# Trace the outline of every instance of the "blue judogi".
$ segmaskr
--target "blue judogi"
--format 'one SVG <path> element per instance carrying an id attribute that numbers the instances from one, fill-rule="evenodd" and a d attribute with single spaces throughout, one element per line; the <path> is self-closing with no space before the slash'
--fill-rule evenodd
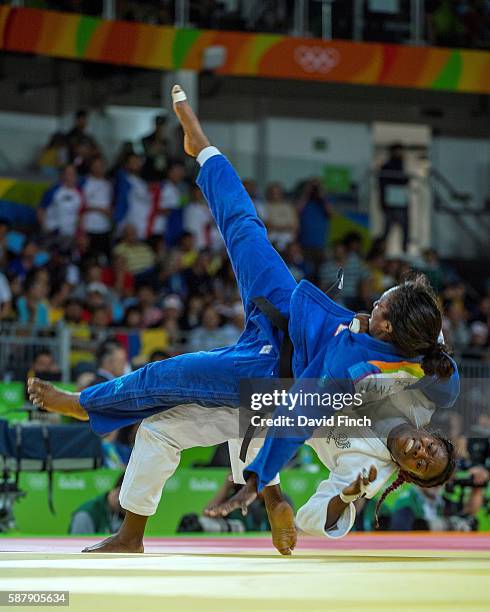
<path id="1" fill-rule="evenodd" d="M 289 317 L 289 332 L 294 348 L 292 367 L 298 389 L 306 379 L 309 391 L 312 385 L 321 389 L 322 393 L 353 392 L 365 377 L 387 370 L 394 377 L 399 370 L 413 374 L 409 383 L 423 384 L 428 396 L 436 386 L 438 405 L 449 405 L 454 403 L 459 387 L 457 372 L 447 384 L 423 376 L 419 358 L 409 359 L 400 357 L 392 345 L 365 334 L 353 334 L 347 329 L 355 314 L 338 305 L 307 280 L 297 284 L 282 259 L 269 242 L 266 230 L 234 169 L 223 155 L 215 155 L 207 160 L 202 167 L 197 182 L 208 202 L 213 216 L 222 235 L 235 272 L 246 315 L 245 329 L 236 345 L 207 352 L 191 353 L 148 365 L 130 374 L 84 390 L 80 399 L 82 407 L 88 412 L 92 428 L 100 435 L 180 404 L 195 403 L 205 406 L 239 406 L 239 379 L 277 377 L 279 373 L 278 357 L 283 335 L 251 301 L 258 296 L 267 298 L 278 310 Z M 258 474 L 260 490 L 276 474 L 312 432 L 307 428 L 295 430 L 293 437 L 276 439 L 274 430 L 269 431 L 263 449 L 249 469 Z"/>

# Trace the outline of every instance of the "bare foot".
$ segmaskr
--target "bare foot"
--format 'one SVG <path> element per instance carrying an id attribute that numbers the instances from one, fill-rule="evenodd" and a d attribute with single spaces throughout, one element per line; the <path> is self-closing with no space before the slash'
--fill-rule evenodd
<path id="1" fill-rule="evenodd" d="M 118 534 L 109 537 L 101 542 L 82 550 L 83 553 L 144 553 L 144 546 L 142 540 L 131 541 L 127 540 L 122 540 Z"/>
<path id="2" fill-rule="evenodd" d="M 193 157 L 197 157 L 201 150 L 209 146 L 210 143 L 202 129 L 199 121 L 187 100 L 186 94 L 179 85 L 175 85 L 172 89 L 173 108 L 182 127 L 184 132 L 184 149 L 187 154 Z"/>
<path id="3" fill-rule="evenodd" d="M 28 381 L 28 392 L 30 401 L 36 406 L 50 412 L 54 412 L 81 420 L 88 421 L 88 414 L 80 405 L 79 401 L 80 393 L 72 393 L 60 390 L 55 387 L 50 383 L 36 378 L 30 378 Z"/>
<path id="4" fill-rule="evenodd" d="M 271 508 L 267 506 L 267 511 L 271 527 L 273 544 L 280 553 L 287 556 L 292 554 L 297 542 L 297 533 L 294 521 L 294 513 L 288 502 L 284 501 L 280 501 Z"/>
<path id="5" fill-rule="evenodd" d="M 215 517 L 226 516 L 236 509 L 240 508 L 244 516 L 248 513 L 248 507 L 257 497 L 257 489 L 255 476 L 251 476 L 247 481 L 247 483 L 232 497 L 226 501 L 213 507 L 208 507 L 206 511 L 207 516 Z"/>

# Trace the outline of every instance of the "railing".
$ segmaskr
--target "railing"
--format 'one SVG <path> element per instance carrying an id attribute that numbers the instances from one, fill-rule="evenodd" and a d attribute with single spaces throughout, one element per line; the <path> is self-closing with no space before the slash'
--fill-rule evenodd
<path id="1" fill-rule="evenodd" d="M 123 2 L 116 0 L 81 1 L 31 0 L 13 0 L 1 3 L 21 7 L 32 7 L 85 13 L 111 19 L 122 19 L 183 27 L 191 27 L 281 33 L 304 37 L 314 36 L 329 39 L 366 40 L 417 45 L 432 44 L 442 44 L 446 46 L 478 47 L 489 48 L 484 33 L 475 39 L 474 33 L 458 34 L 454 41 L 448 39 L 438 40 L 438 35 L 427 10 L 425 0 L 224 0 L 206 3 L 193 0 L 171 0 L 159 3 L 145 1 Z M 461 20 L 461 31 L 465 26 Z"/>
<path id="2" fill-rule="evenodd" d="M 39 329 L 28 326 L 4 324 L 0 325 L 0 380 L 22 380 L 32 364 L 37 354 L 43 350 L 49 350 L 60 367 L 63 382 L 68 382 L 71 376 L 70 367 L 71 334 L 67 326 L 61 325 L 47 329 Z"/>

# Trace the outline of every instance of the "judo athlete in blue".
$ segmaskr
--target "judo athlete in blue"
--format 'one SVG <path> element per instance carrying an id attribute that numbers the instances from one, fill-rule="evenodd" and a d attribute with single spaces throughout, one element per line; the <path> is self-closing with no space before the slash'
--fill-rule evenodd
<path id="1" fill-rule="evenodd" d="M 245 328 L 236 345 L 205 352 L 192 353 L 150 364 L 130 374 L 87 389 L 80 394 L 66 394 L 37 379 L 29 381 L 29 393 L 33 403 L 53 411 L 89 420 L 94 431 L 101 435 L 178 406 L 192 405 L 206 408 L 238 408 L 240 404 L 240 379 L 277 378 L 280 373 L 281 348 L 289 337 L 292 347 L 291 372 L 299 389 L 306 380 L 306 389 L 317 388 L 323 393 L 353 393 L 362 388 L 363 381 L 382 378 L 383 384 L 374 390 L 374 400 L 416 385 L 440 407 L 454 404 L 459 385 L 456 367 L 437 342 L 441 324 L 439 312 L 433 298 L 421 282 L 395 288 L 391 296 L 386 294 L 375 307 L 369 319 L 369 333 L 352 333 L 349 328 L 356 314 L 338 305 L 307 280 L 297 284 L 282 259 L 269 242 L 266 230 L 234 169 L 223 155 L 207 141 L 181 90 L 176 90 L 173 105 L 184 129 L 186 151 L 197 158 L 201 168 L 197 182 L 208 202 L 213 216 L 222 235 L 235 272 L 246 315 Z M 249 467 L 250 478 L 243 490 L 249 497 L 264 489 L 304 441 L 310 437 L 314 427 L 297 427 L 292 435 L 278 437 L 273 427 L 269 432 L 259 456 Z M 265 300 L 288 321 L 286 331 L 276 326 L 258 305 L 257 297 Z M 331 410 L 305 405 L 306 414 L 331 414 Z M 396 303 L 402 308 L 399 316 L 392 305 Z M 287 410 L 288 405 L 278 407 L 278 412 Z M 236 502 L 246 506 L 249 498 Z"/>

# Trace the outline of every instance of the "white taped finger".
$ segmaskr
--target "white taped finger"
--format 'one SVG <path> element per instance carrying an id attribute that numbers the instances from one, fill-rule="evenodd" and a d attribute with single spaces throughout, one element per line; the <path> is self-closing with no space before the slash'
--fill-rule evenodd
<path id="1" fill-rule="evenodd" d="M 187 96 L 186 94 L 180 87 L 176 86 L 172 91 L 172 99 L 174 103 L 183 101 L 187 100 Z"/>
<path id="2" fill-rule="evenodd" d="M 352 333 L 359 333 L 361 328 L 361 325 L 359 319 L 355 318 L 350 322 L 349 329 Z"/>

